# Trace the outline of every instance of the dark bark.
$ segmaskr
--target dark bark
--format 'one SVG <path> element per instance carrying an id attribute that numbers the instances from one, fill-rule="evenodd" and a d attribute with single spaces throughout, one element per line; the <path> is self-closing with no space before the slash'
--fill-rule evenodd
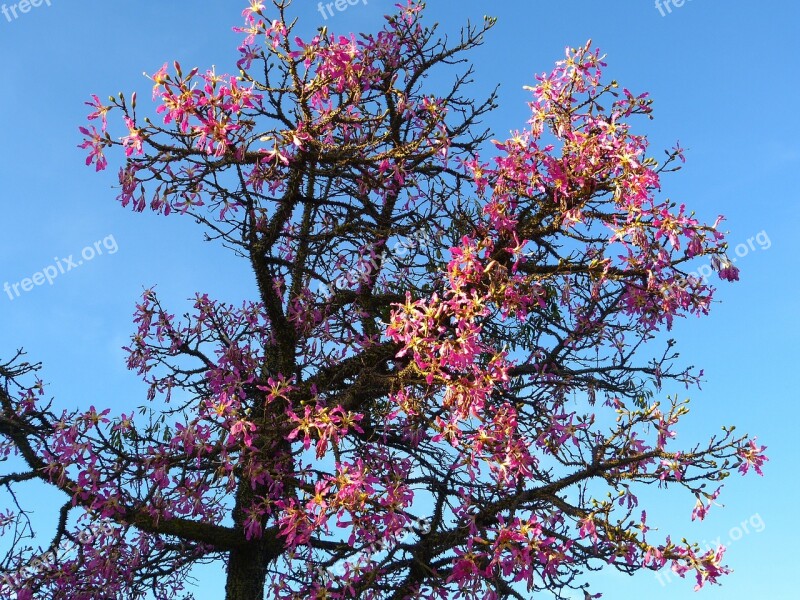
<path id="1" fill-rule="evenodd" d="M 262 540 L 254 540 L 231 551 L 229 555 L 225 593 L 225 600 L 264 600 L 264 591 L 268 562 L 270 558 L 267 544 Z"/>

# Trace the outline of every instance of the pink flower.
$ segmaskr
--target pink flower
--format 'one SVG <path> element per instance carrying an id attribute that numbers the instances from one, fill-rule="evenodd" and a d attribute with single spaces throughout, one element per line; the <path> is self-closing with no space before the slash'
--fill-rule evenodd
<path id="1" fill-rule="evenodd" d="M 126 116 L 124 120 L 129 130 L 129 134 L 121 138 L 122 143 L 125 150 L 126 156 L 130 157 L 134 152 L 138 155 L 143 154 L 143 143 L 144 139 L 140 129 L 136 128 L 133 120 Z"/>
<path id="2" fill-rule="evenodd" d="M 265 8 L 264 3 L 260 0 L 249 0 L 250 6 L 242 11 L 242 16 L 244 16 L 246 20 L 250 21 L 250 20 L 254 19 L 255 15 L 259 15 Z"/>
<path id="3" fill-rule="evenodd" d="M 590 537 L 593 543 L 597 542 L 599 538 L 596 531 L 596 527 L 594 522 L 593 515 L 589 515 L 579 522 L 581 525 L 579 531 L 581 537 Z"/>
<path id="4" fill-rule="evenodd" d="M 86 160 L 86 165 L 91 165 L 94 161 L 96 168 L 96 172 L 105 169 L 107 165 L 107 160 L 103 154 L 103 150 L 106 146 L 110 146 L 111 142 L 97 131 L 95 127 L 88 129 L 84 127 L 79 127 L 79 130 L 87 139 L 77 147 L 89 149 L 89 154 Z"/>
<path id="5" fill-rule="evenodd" d="M 162 86 L 169 81 L 169 75 L 167 71 L 167 63 L 164 63 L 160 69 L 154 74 L 150 77 L 154 82 L 152 97 L 155 99 L 158 89 Z"/>
<path id="6" fill-rule="evenodd" d="M 712 266 L 718 273 L 721 279 L 733 282 L 739 280 L 739 270 L 728 257 L 723 255 L 722 257 L 716 256 L 712 257 Z"/>
<path id="7" fill-rule="evenodd" d="M 93 120 L 97 118 L 101 118 L 101 130 L 105 133 L 107 126 L 107 113 L 111 110 L 112 106 L 103 106 L 97 95 L 92 95 L 93 102 L 85 102 L 86 105 L 96 109 L 96 110 L 88 115 L 88 120 Z"/>
<path id="8" fill-rule="evenodd" d="M 739 465 L 738 469 L 743 475 L 747 473 L 752 466 L 756 473 L 763 476 L 762 468 L 763 464 L 769 460 L 763 453 L 767 446 L 756 446 L 756 437 L 749 441 L 747 446 L 739 450 L 736 454 L 742 459 L 742 463 Z"/>
<path id="9" fill-rule="evenodd" d="M 659 479 L 663 481 L 667 480 L 671 475 L 676 481 L 681 481 L 683 477 L 683 466 L 679 459 L 678 458 L 671 460 L 661 460 L 660 464 L 663 469 L 660 473 Z"/>
<path id="10" fill-rule="evenodd" d="M 304 150 L 304 143 L 308 141 L 313 139 L 312 136 L 305 131 L 305 124 L 302 122 L 300 122 L 296 130 L 290 132 L 289 136 L 291 139 L 291 143 L 299 150 Z"/>
<path id="11" fill-rule="evenodd" d="M 266 163 L 272 162 L 276 160 L 280 162 L 285 165 L 287 165 L 290 163 L 290 159 L 288 155 L 283 153 L 276 143 L 271 150 L 267 150 L 261 149 L 265 156 L 262 161 Z"/>
<path id="12" fill-rule="evenodd" d="M 261 50 L 256 47 L 249 45 L 241 45 L 239 50 L 241 57 L 237 62 L 237 67 L 241 70 L 247 70 L 251 68 L 252 62 L 261 56 Z"/>
<path id="13" fill-rule="evenodd" d="M 289 441 L 296 439 L 302 434 L 303 438 L 303 446 L 304 450 L 308 450 L 310 448 L 311 438 L 311 431 L 313 426 L 310 422 L 312 408 L 307 404 L 304 409 L 304 414 L 302 418 L 297 416 L 293 411 L 287 411 L 287 416 L 294 421 L 298 423 L 298 426 L 289 433 L 286 438 Z"/>
<path id="14" fill-rule="evenodd" d="M 709 495 L 705 494 L 708 499 L 708 504 L 705 506 L 701 499 L 698 495 L 696 505 L 692 513 L 692 520 L 703 520 L 706 516 L 715 500 L 718 498 L 722 488 L 720 486 L 713 494 Z"/>
<path id="15" fill-rule="evenodd" d="M 256 429 L 255 424 L 245 419 L 240 419 L 235 421 L 229 431 L 230 435 L 228 439 L 228 444 L 237 443 L 240 438 L 246 447 L 252 447 L 252 434 Z"/>

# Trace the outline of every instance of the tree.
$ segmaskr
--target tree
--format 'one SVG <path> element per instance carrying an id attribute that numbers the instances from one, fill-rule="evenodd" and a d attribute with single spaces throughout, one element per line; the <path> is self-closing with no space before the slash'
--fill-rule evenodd
<path id="1" fill-rule="evenodd" d="M 712 257 L 722 279 L 737 280 L 718 223 L 705 225 L 683 206 L 660 198 L 660 175 L 678 169 L 683 150 L 676 146 L 661 163 L 647 155 L 647 139 L 631 132 L 630 120 L 651 114 L 651 100 L 602 79 L 603 57 L 589 44 L 573 49 L 531 88 L 530 119 L 523 129 L 479 154 L 491 137 L 479 123 L 496 106 L 494 94 L 480 103 L 464 93 L 473 73 L 463 55 L 480 44 L 494 21 L 467 25 L 454 44 L 423 23 L 423 4 L 411 0 L 375 35 L 294 37 L 284 0 L 269 8 L 254 0 L 244 12 L 238 76 L 163 67 L 151 77 L 160 124 L 137 114 L 136 94 L 89 101 L 97 126 L 81 127 L 90 165 L 106 168 L 105 150 L 120 147 L 127 156 L 119 173 L 121 205 L 193 218 L 204 232 L 251 264 L 259 297 L 236 307 L 197 293 L 191 310 L 177 319 L 150 288 L 137 303 L 127 364 L 149 384 L 148 403 L 137 417 L 94 409 L 54 413 L 35 365 L 18 356 L 0 366 L 0 455 L 15 466 L 0 478 L 13 503 L 0 519 L 13 544 L 3 561 L 2 595 L 23 598 L 172 598 L 185 591 L 185 578 L 196 563 L 226 562 L 226 599 L 299 598 L 525 598 L 535 591 L 586 589 L 586 572 L 610 565 L 626 573 L 669 566 L 680 574 L 694 573 L 699 587 L 725 574 L 721 549 L 710 551 L 651 532 L 636 496 L 646 486 L 686 489 L 696 503 L 691 519 L 704 517 L 731 470 L 761 472 L 764 447 L 728 428 L 702 445 L 680 450 L 673 439 L 689 402 L 663 396 L 665 381 L 694 386 L 702 374 L 677 363 L 676 341 L 659 337 L 679 317 L 707 314 L 714 289 L 688 271 L 698 257 Z M 14 493 L 16 487 L 37 479 L 67 494 L 49 548 L 31 549 L 32 525 Z M 430 75 L 440 68 L 456 69 L 451 87 L 437 91 Z M 121 114 L 125 136 L 112 138 L 106 121 L 109 112 Z"/>

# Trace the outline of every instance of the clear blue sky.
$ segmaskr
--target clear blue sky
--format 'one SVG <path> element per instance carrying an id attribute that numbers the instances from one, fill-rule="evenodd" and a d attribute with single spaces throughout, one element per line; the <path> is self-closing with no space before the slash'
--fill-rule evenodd
<path id="1" fill-rule="evenodd" d="M 707 384 L 692 393 L 694 410 L 680 435 L 686 445 L 717 432 L 720 425 L 735 423 L 770 447 L 765 478 L 730 478 L 723 494 L 724 509 L 715 509 L 703 524 L 688 522 L 693 500 L 677 491 L 653 497 L 650 520 L 678 538 L 731 540 L 726 562 L 736 570 L 722 585 L 694 593 L 689 579 L 661 585 L 649 571 L 631 578 L 613 573 L 595 575 L 596 588 L 610 598 L 737 600 L 797 598 L 794 547 L 800 530 L 796 516 L 798 493 L 797 392 L 798 287 L 796 242 L 800 226 L 796 177 L 800 166 L 800 121 L 796 118 L 800 81 L 796 48 L 800 6 L 791 0 L 769 2 L 690 0 L 662 16 L 652 0 L 499 2 L 432 0 L 428 16 L 449 31 L 489 10 L 500 22 L 475 54 L 477 95 L 500 82 L 502 106 L 487 123 L 499 138 L 525 124 L 528 93 L 521 88 L 563 55 L 564 45 L 578 45 L 590 38 L 607 53 L 608 74 L 634 91 L 650 91 L 655 101 L 655 122 L 641 122 L 655 149 L 670 147 L 677 139 L 689 150 L 685 171 L 666 179 L 665 192 L 711 221 L 720 213 L 727 215 L 732 247 L 760 234 L 763 242 L 740 256 L 741 283 L 721 285 L 711 317 L 679 323 L 676 332 L 685 361 L 706 368 Z M 245 2 L 118 2 L 50 0 L 24 13 L 0 15 L 0 63 L 4 87 L 0 99 L 0 173 L 3 234 L 0 238 L 0 286 L 18 281 L 99 241 L 103 254 L 12 300 L 0 290 L 0 357 L 23 345 L 32 359 L 45 362 L 44 376 L 59 406 L 108 406 L 117 414 L 144 403 L 143 385 L 124 366 L 121 348 L 133 330 L 130 315 L 143 286 L 157 284 L 162 301 L 179 313 L 196 290 L 229 302 L 255 296 L 246 264 L 203 242 L 190 221 L 130 213 L 115 202 L 115 167 L 99 175 L 84 166 L 76 127 L 84 122 L 87 97 L 139 90 L 141 111 L 148 105 L 150 84 L 142 75 L 173 59 L 190 66 L 235 72 L 236 25 Z M 369 0 L 323 19 L 314 1 L 298 0 L 295 6 L 307 32 L 324 23 L 336 33 L 376 29 L 391 0 Z M 220 571 L 204 570 L 197 600 L 219 599 L 224 581 Z M 52 505 L 31 495 L 38 521 L 44 523 Z"/>

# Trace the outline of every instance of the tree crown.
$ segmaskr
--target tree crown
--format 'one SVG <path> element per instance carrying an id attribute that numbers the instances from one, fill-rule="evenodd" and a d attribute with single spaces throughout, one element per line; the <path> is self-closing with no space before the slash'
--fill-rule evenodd
<path id="1" fill-rule="evenodd" d="M 253 2 L 244 10 L 238 76 L 165 65 L 152 76 L 156 119 L 138 113 L 136 94 L 93 100 L 82 146 L 97 171 L 107 167 L 106 151 L 124 150 L 118 201 L 127 208 L 193 218 L 208 236 L 251 264 L 259 297 L 235 307 L 198 292 L 189 311 L 179 319 L 147 288 L 136 306 L 127 364 L 149 384 L 148 404 L 137 417 L 94 408 L 54 414 L 33 366 L 16 357 L 0 367 L 0 453 L 22 467 L 0 477 L 6 488 L 39 479 L 66 493 L 47 560 L 29 569 L 31 524 L 19 505 L 0 519 L 13 538 L 0 588 L 21 598 L 176 597 L 193 564 L 222 559 L 227 566 L 226 598 L 376 598 L 522 598 L 532 592 L 584 588 L 586 572 L 606 564 L 626 572 L 665 567 L 695 576 L 699 587 L 726 573 L 721 552 L 655 535 L 636 496 L 644 486 L 684 488 L 697 501 L 691 519 L 704 518 L 731 469 L 762 471 L 764 447 L 730 429 L 691 449 L 676 449 L 676 428 L 689 402 L 663 395 L 668 380 L 694 386 L 702 373 L 679 365 L 674 339 L 652 356 L 646 355 L 677 317 L 707 314 L 714 287 L 688 273 L 693 259 L 710 256 L 722 279 L 737 280 L 719 224 L 704 224 L 683 205 L 661 198 L 661 177 L 685 159 L 677 146 L 660 162 L 648 155 L 648 140 L 631 129 L 636 118 L 652 116 L 651 100 L 603 79 L 604 57 L 590 43 L 569 49 L 551 72 L 538 75 L 531 87 L 529 122 L 501 142 L 480 128 L 481 117 L 496 107 L 496 95 L 478 103 L 465 93 L 473 72 L 463 55 L 481 43 L 493 20 L 467 25 L 454 43 L 424 23 L 422 2 L 408 1 L 374 34 L 340 36 L 323 29 L 308 41 L 294 35 L 286 1 Z M 437 92 L 430 76 L 443 67 L 457 72 L 449 90 Z M 109 133 L 108 115 L 119 114 L 123 136 Z M 67 541 L 79 551 L 58 553 Z"/>

